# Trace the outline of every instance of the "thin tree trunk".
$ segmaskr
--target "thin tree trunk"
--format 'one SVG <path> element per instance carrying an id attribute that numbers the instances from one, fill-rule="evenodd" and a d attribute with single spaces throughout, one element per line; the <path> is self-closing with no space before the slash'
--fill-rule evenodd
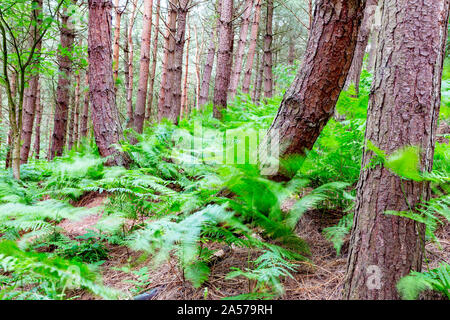
<path id="1" fill-rule="evenodd" d="M 85 85 L 88 89 L 86 91 L 85 89 L 84 98 L 84 103 L 83 110 L 80 127 L 81 137 L 86 138 L 88 134 L 88 128 L 89 110 L 89 81 L 88 72 L 86 72 L 85 77 Z"/>
<path id="2" fill-rule="evenodd" d="M 154 117 L 153 107 L 154 87 L 156 71 L 157 61 L 157 55 L 159 35 L 160 8 L 160 0 L 157 0 L 156 4 L 156 8 L 155 27 L 153 44 L 152 53 L 152 63 L 151 67 L 149 84 L 147 104 L 146 120 L 149 121 Z"/>
<path id="3" fill-rule="evenodd" d="M 79 72 L 76 76 L 75 100 L 74 103 L 74 132 L 73 143 L 77 149 L 79 140 L 80 130 L 80 122 L 79 118 L 80 114 L 80 76 Z"/>
<path id="4" fill-rule="evenodd" d="M 182 102 L 180 118 L 184 117 L 187 118 L 188 114 L 188 85 L 189 63 L 189 57 L 190 39 L 189 18 L 188 16 L 186 22 L 187 28 L 187 32 L 186 49 L 185 62 L 184 75 L 183 86 L 182 97 L 181 102 Z"/>
<path id="5" fill-rule="evenodd" d="M 3 117 L 3 89 L 1 85 L 0 87 L 0 128 L 4 128 L 3 125 L 4 120 Z M 0 132 L 0 148 L 3 142 L 2 138 L 3 132 Z"/>
<path id="6" fill-rule="evenodd" d="M 352 82 L 355 86 L 355 91 L 357 96 L 359 95 L 359 91 L 360 77 L 363 65 L 363 60 L 365 55 L 370 33 L 371 27 L 373 23 L 373 18 L 377 4 L 378 0 L 367 0 L 364 16 L 362 20 L 357 43 L 354 56 L 350 70 L 346 80 L 346 83 L 344 88 L 348 89 Z"/>
<path id="7" fill-rule="evenodd" d="M 106 163 L 108 165 L 128 165 L 129 159 L 124 153 L 120 153 L 113 145 L 119 143 L 123 138 L 122 128 L 119 121 L 119 114 L 116 105 L 112 66 L 111 31 L 111 14 L 112 4 L 110 0 L 89 0 L 88 48 L 89 75 L 90 103 L 92 110 L 92 117 L 95 139 L 99 152 L 102 157 L 109 157 Z"/>
<path id="8" fill-rule="evenodd" d="M 244 55 L 245 48 L 247 40 L 248 31 L 253 5 L 254 0 L 246 0 L 245 4 L 245 8 L 242 19 L 241 25 L 240 34 L 236 56 L 235 64 L 234 65 L 230 82 L 229 95 L 230 99 L 234 97 L 236 93 L 239 83 L 242 67 Z"/>
<path id="9" fill-rule="evenodd" d="M 234 7 L 233 0 L 221 0 L 219 24 L 218 29 L 218 51 L 216 71 L 215 85 L 213 105 L 214 105 L 213 112 L 213 116 L 218 119 L 222 119 L 222 110 L 227 107 L 227 96 L 231 73 L 232 62 L 233 42 L 234 37 L 232 24 Z"/>
<path id="10" fill-rule="evenodd" d="M 153 0 L 144 0 L 144 11 L 142 36 L 141 41 L 140 64 L 139 80 L 134 121 L 134 128 L 138 133 L 142 133 L 145 116 L 146 106 L 146 101 L 148 89 L 148 84 L 150 60 L 150 47 L 152 23 L 153 4 Z"/>
<path id="11" fill-rule="evenodd" d="M 127 56 L 128 64 L 127 68 L 128 74 L 127 100 L 127 127 L 129 127 L 133 124 L 134 120 L 133 96 L 134 78 L 134 70 L 133 65 L 134 55 L 133 32 L 133 28 L 135 19 L 135 15 L 137 6 L 137 0 L 132 0 L 132 8 L 131 15 L 129 21 L 127 33 L 127 44 L 128 54 Z"/>
<path id="12" fill-rule="evenodd" d="M 66 8 L 64 8 L 61 17 L 61 26 L 60 33 L 61 51 L 58 56 L 59 72 L 56 99 L 56 107 L 54 117 L 54 125 L 50 158 L 51 161 L 56 156 L 62 156 L 63 151 L 66 140 L 67 125 L 69 109 L 69 93 L 70 79 L 72 71 L 72 61 L 70 55 L 67 55 L 67 52 L 71 52 L 73 48 L 75 33 L 69 19 Z"/>
<path id="13" fill-rule="evenodd" d="M 333 114 L 336 103 L 343 86 L 352 61 L 361 19 L 365 1 L 361 0 L 319 0 L 315 2 L 314 21 L 303 61 L 295 80 L 285 94 L 277 114 L 267 134 L 266 141 L 275 139 L 279 134 L 280 140 L 280 158 L 292 154 L 304 154 L 306 149 L 311 149 L 324 126 Z"/>
<path id="14" fill-rule="evenodd" d="M 372 73 L 375 63 L 375 61 L 377 49 L 378 38 L 381 26 L 381 12 L 380 10 L 381 6 L 381 2 L 380 0 L 375 10 L 374 19 L 372 26 L 369 42 L 370 46 L 368 59 L 367 62 L 367 70 Z"/>
<path id="15" fill-rule="evenodd" d="M 252 26 L 251 31 L 251 36 L 248 53 L 243 83 L 242 88 L 242 93 L 248 94 L 250 89 L 251 77 L 253 69 L 253 64 L 256 48 L 258 36 L 260 20 L 261 12 L 261 0 L 256 0 L 255 7 L 255 12 Z"/>
<path id="16" fill-rule="evenodd" d="M 210 42 L 206 59 L 205 67 L 204 68 L 200 91 L 199 96 L 199 102 L 198 104 L 200 108 L 208 102 L 210 88 L 210 84 L 211 78 L 214 62 L 216 51 L 216 26 L 214 26 L 211 33 Z"/>
<path id="17" fill-rule="evenodd" d="M 261 99 L 261 95 L 263 79 L 264 75 L 263 76 L 264 69 L 261 64 L 260 55 L 259 49 L 257 52 L 257 57 L 256 61 L 257 65 L 256 73 L 255 82 L 253 90 L 253 95 L 252 100 L 255 104 L 259 105 Z"/>
<path id="18" fill-rule="evenodd" d="M 164 48 L 165 48 L 163 60 L 163 72 L 161 78 L 161 84 L 158 105 L 158 119 L 160 120 L 165 117 L 167 118 L 171 116 L 171 100 L 172 96 L 171 93 L 173 81 L 173 75 L 175 67 L 174 65 L 175 53 L 175 40 L 177 28 L 177 11 L 179 0 L 174 0 L 169 3 L 170 8 L 169 10 L 165 44 Z"/>
<path id="19" fill-rule="evenodd" d="M 117 84 L 119 65 L 120 40 L 121 22 L 123 13 L 125 9 L 120 10 L 119 5 L 120 0 L 115 0 L 114 6 L 115 10 L 115 21 L 114 36 L 113 59 L 113 69 L 114 79 L 115 89 L 117 93 Z"/>
<path id="20" fill-rule="evenodd" d="M 295 43 L 293 38 L 291 37 L 289 40 L 289 46 L 288 59 L 288 63 L 289 65 L 293 65 L 296 57 Z M 276 66 L 276 63 L 275 64 Z"/>
<path id="21" fill-rule="evenodd" d="M 272 51 L 273 31 L 273 0 L 266 0 L 267 9 L 266 16 L 266 31 L 264 39 L 264 98 L 271 98 L 273 94 L 273 84 L 272 61 L 273 55 Z"/>
<path id="22" fill-rule="evenodd" d="M 36 159 L 40 159 L 40 154 L 41 132 L 41 125 L 42 119 L 43 107 L 41 103 L 41 86 L 39 83 L 38 88 L 36 102 L 36 119 L 35 130 L 34 151 L 35 157 Z"/>
<path id="23" fill-rule="evenodd" d="M 29 87 L 25 90 L 26 94 L 24 107 L 22 117 L 22 128 L 18 128 L 23 131 L 21 135 L 22 143 L 20 154 L 20 163 L 22 164 L 27 163 L 30 151 L 34 120 L 35 120 L 36 102 L 37 94 L 39 83 L 39 63 L 41 49 L 42 45 L 42 41 L 39 41 L 36 46 L 36 50 L 35 52 L 37 61 L 33 66 L 34 70 L 32 71 L 34 74 L 29 81 Z M 42 12 L 43 0 L 35 0 L 36 7 L 33 11 L 33 16 L 35 14 L 37 23 L 32 26 L 31 34 L 39 36 L 39 32 L 42 22 L 40 17 Z M 37 41 L 34 35 L 30 40 L 31 44 Z"/>
<path id="24" fill-rule="evenodd" d="M 201 109 L 200 108 L 199 100 L 200 100 L 201 81 L 200 60 L 203 53 L 204 42 L 202 36 L 202 40 L 201 44 L 199 43 L 198 32 L 196 25 L 195 27 L 194 25 L 194 30 L 196 43 L 196 47 L 195 66 L 196 81 L 195 98 L 195 105 L 197 110 Z"/>
<path id="25" fill-rule="evenodd" d="M 441 82 L 449 13 L 449 0 L 441 0 L 422 2 L 414 2 L 403 0 L 385 0 L 382 4 L 382 27 L 377 48 L 376 70 L 372 94 L 369 101 L 367 125 L 365 139 L 390 154 L 397 150 L 411 145 L 420 147 L 420 170 L 431 172 L 432 168 L 437 126 L 439 115 Z M 425 226 L 410 219 L 385 214 L 387 210 L 402 211 L 414 210 L 418 204 L 429 200 L 431 193 L 429 183 L 403 179 L 395 175 L 381 165 L 368 167 L 375 154 L 366 148 L 362 162 L 362 169 L 358 183 L 354 223 L 351 238 L 344 295 L 344 299 L 368 299 L 372 300 L 399 299 L 396 285 L 399 279 L 412 271 L 420 271 L 425 242 Z"/>
<path id="26" fill-rule="evenodd" d="M 72 149 L 74 141 L 74 125 L 75 115 L 74 92 L 72 92 L 70 96 L 69 103 L 69 113 L 70 111 L 67 133 L 67 149 L 70 151 Z"/>
<path id="27" fill-rule="evenodd" d="M 10 126 L 7 139 L 8 149 L 5 161 L 5 169 L 11 168 L 12 153 L 13 131 L 13 126 L 11 122 L 11 115 L 9 115 L 10 119 Z M 15 100 L 16 99 L 17 89 L 17 73 L 13 72 L 10 80 L 11 94 L 11 98 Z M 8 98 L 8 109 L 10 110 L 15 106 L 11 106 L 11 100 L 10 102 Z"/>

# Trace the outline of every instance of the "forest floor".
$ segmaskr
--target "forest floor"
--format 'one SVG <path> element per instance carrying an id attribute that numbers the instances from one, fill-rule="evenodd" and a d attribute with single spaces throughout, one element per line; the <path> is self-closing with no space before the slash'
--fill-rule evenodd
<path id="1" fill-rule="evenodd" d="M 152 269 L 150 258 L 140 261 L 141 253 L 133 251 L 126 247 L 108 244 L 109 258 L 100 267 L 105 285 L 123 291 L 131 297 L 144 293 L 151 292 L 151 299 L 160 300 L 175 300 L 184 299 L 191 300 L 228 298 L 250 292 L 253 284 L 244 278 L 226 279 L 226 275 L 230 272 L 230 268 L 237 267 L 244 269 L 249 266 L 249 261 L 255 260 L 258 256 L 258 251 L 246 248 L 235 248 L 212 266 L 210 276 L 200 289 L 195 289 L 189 282 L 184 280 L 182 275 L 174 260 Z M 321 212 L 317 210 L 311 210 L 304 215 L 297 226 L 297 234 L 309 244 L 311 252 L 310 261 L 299 262 L 297 272 L 293 274 L 293 278 L 287 278 L 282 281 L 286 292 L 279 299 L 296 300 L 335 300 L 340 299 L 345 275 L 349 236 L 348 235 L 338 257 L 331 241 L 326 240 L 322 232 L 324 228 L 336 225 L 343 214 L 339 212 Z M 441 250 L 435 243 L 427 242 L 426 247 L 426 255 L 428 259 L 428 263 L 424 260 L 423 266 L 428 269 L 435 268 L 443 261 L 450 263 L 450 224 L 446 223 L 437 230 L 436 235 L 442 245 Z M 90 229 L 95 229 L 95 225 L 100 218 L 102 213 L 90 215 L 79 221 L 63 220 L 59 226 L 63 228 L 66 235 L 72 238 L 82 235 Z M 93 193 L 82 198 L 75 205 L 79 207 L 93 208 L 100 207 L 106 199 L 106 195 L 101 195 Z M 73 298 L 84 300 L 97 299 L 88 292 L 80 290 L 72 293 Z M 440 299 L 439 293 L 427 292 L 421 295 L 421 299 Z M 211 249 L 221 249 L 216 245 L 207 247 Z M 129 267 L 131 272 L 122 267 Z M 292 205 L 286 203 L 286 208 Z"/>

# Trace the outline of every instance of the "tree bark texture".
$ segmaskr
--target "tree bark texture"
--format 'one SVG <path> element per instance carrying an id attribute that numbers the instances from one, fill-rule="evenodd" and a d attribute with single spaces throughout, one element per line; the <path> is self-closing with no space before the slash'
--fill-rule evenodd
<path id="1" fill-rule="evenodd" d="M 207 54 L 206 61 L 202 77 L 202 81 L 201 86 L 199 97 L 199 109 L 208 102 L 210 88 L 210 84 L 213 67 L 216 53 L 216 28 L 214 25 L 210 38 L 210 42 Z"/>
<path id="2" fill-rule="evenodd" d="M 247 41 L 248 29 L 250 21 L 253 5 L 254 0 L 246 0 L 244 12 L 242 18 L 239 40 L 237 49 L 236 56 L 231 78 L 230 83 L 229 93 L 230 99 L 234 97 L 236 93 L 238 87 L 241 74 L 245 48 Z"/>
<path id="3" fill-rule="evenodd" d="M 88 129 L 89 109 L 89 85 L 88 72 L 86 72 L 85 77 L 85 86 L 86 88 L 84 92 L 84 102 L 82 116 L 81 120 L 80 129 L 81 137 L 86 138 L 88 134 Z"/>
<path id="4" fill-rule="evenodd" d="M 163 69 L 161 79 L 161 85 L 158 106 L 158 119 L 166 118 L 170 118 L 172 113 L 171 106 L 171 97 L 172 84 L 174 80 L 175 46 L 177 26 L 177 17 L 179 0 L 176 0 L 170 3 L 170 7 L 168 15 L 168 20 L 166 33 L 165 46 L 163 61 Z"/>
<path id="5" fill-rule="evenodd" d="M 40 154 L 41 132 L 41 126 L 42 118 L 43 106 L 41 103 L 41 88 L 40 83 L 38 86 L 36 102 L 36 117 L 35 130 L 34 151 L 33 150 L 36 159 L 40 159 Z"/>
<path id="6" fill-rule="evenodd" d="M 213 104 L 214 104 L 213 111 L 213 116 L 218 119 L 222 119 L 222 109 L 226 108 L 227 104 L 227 96 L 231 73 L 232 62 L 233 42 L 234 37 L 232 24 L 234 7 L 233 0 L 221 0 L 220 11 L 220 15 L 218 29 L 218 52 L 216 70 L 214 97 Z"/>
<path id="7" fill-rule="evenodd" d="M 56 105 L 54 117 L 54 124 L 50 157 L 50 161 L 56 156 L 62 156 L 63 151 L 66 141 L 67 124 L 69 112 L 69 93 L 70 79 L 72 71 L 72 61 L 70 56 L 65 52 L 72 52 L 74 42 L 75 34 L 66 11 L 68 9 L 64 9 L 61 17 L 60 40 L 62 49 L 58 56 L 59 73 L 58 80 L 56 98 Z"/>
<path id="8" fill-rule="evenodd" d="M 360 76 L 362 71 L 363 63 L 364 58 L 369 39 L 372 23 L 373 25 L 373 19 L 377 5 L 378 0 L 367 0 L 366 7 L 364 12 L 364 16 L 362 20 L 360 29 L 358 37 L 358 41 L 356 46 L 353 61 L 347 77 L 345 88 L 348 89 L 352 82 L 355 86 L 355 91 L 358 96 L 359 94 Z"/>
<path id="9" fill-rule="evenodd" d="M 386 0 L 381 4 L 382 22 L 377 48 L 376 69 L 369 105 L 365 140 L 371 142 L 389 154 L 396 150 L 411 145 L 421 147 L 420 169 L 424 171 L 432 171 L 434 148 L 436 138 L 437 122 L 439 116 L 441 80 L 449 14 L 449 0 L 424 1 Z M 399 298 L 396 288 L 398 280 L 413 270 L 420 272 L 424 247 L 424 226 L 410 219 L 384 214 L 386 210 L 403 211 L 414 210 L 419 203 L 429 200 L 431 192 L 428 183 L 401 179 L 380 165 L 367 167 L 374 155 L 367 147 L 363 154 L 362 169 L 357 188 L 357 199 L 347 267 L 347 277 L 344 290 L 344 299 L 362 299 L 379 300 Z M 377 274 L 381 279 L 376 287 L 370 286 L 375 284 Z"/>
<path id="10" fill-rule="evenodd" d="M 20 153 L 20 163 L 22 164 L 27 163 L 30 152 L 33 127 L 35 116 L 37 96 L 39 81 L 39 63 L 42 41 L 39 41 L 36 46 L 35 56 L 36 54 L 36 62 L 33 66 L 33 74 L 29 82 L 29 86 L 25 91 L 25 101 L 22 116 L 22 132 L 21 136 L 22 142 Z M 31 45 L 38 40 L 35 36 L 40 36 L 40 28 L 42 23 L 41 19 L 43 0 L 34 0 L 36 7 L 31 13 L 36 17 L 32 19 L 37 21 L 36 25 L 33 25 L 31 31 L 32 36 L 31 39 Z"/>
<path id="11" fill-rule="evenodd" d="M 146 101 L 148 89 L 149 70 L 150 62 L 150 47 L 152 24 L 153 0 L 144 0 L 144 17 L 141 41 L 140 64 L 139 80 L 134 119 L 134 128 L 139 133 L 143 133 L 143 126 L 145 118 L 146 105 Z"/>
<path id="12" fill-rule="evenodd" d="M 108 165 L 127 165 L 130 159 L 124 154 L 117 151 L 112 145 L 118 143 L 123 137 L 122 128 L 119 121 L 119 116 L 116 104 L 112 66 L 111 31 L 111 12 L 112 4 L 110 0 L 89 0 L 88 48 L 89 74 L 90 102 L 92 110 L 92 117 L 95 140 L 101 156 L 106 157 L 111 156 L 106 163 Z"/>
<path id="13" fill-rule="evenodd" d="M 273 0 L 267 0 L 266 3 L 267 8 L 266 15 L 266 32 L 264 38 L 264 58 L 263 56 L 264 64 L 264 97 L 268 98 L 272 97 L 273 93 L 273 77 L 272 68 L 273 64 L 272 62 L 273 54 L 272 50 L 273 34 Z"/>
<path id="14" fill-rule="evenodd" d="M 150 74 L 148 93 L 147 105 L 146 120 L 154 119 L 153 105 L 154 89 L 157 61 L 157 55 L 158 47 L 159 33 L 160 11 L 160 0 L 156 0 L 156 8 L 155 27 L 153 43 L 152 54 L 152 62 Z"/>
<path id="15" fill-rule="evenodd" d="M 299 71 L 291 87 L 286 91 L 277 114 L 267 134 L 268 139 L 275 137 L 278 132 L 280 139 L 280 158 L 292 154 L 303 154 L 313 146 L 321 131 L 333 114 L 336 103 L 344 84 L 352 61 L 361 19 L 365 1 L 361 0 L 320 0 L 315 2 L 314 20 L 303 61 Z"/>
<path id="16" fill-rule="evenodd" d="M 250 89 L 251 77 L 253 69 L 253 65 L 254 59 L 257 43 L 259 28 L 261 12 L 261 0 L 255 0 L 255 12 L 252 25 L 251 31 L 251 35 L 246 64 L 245 68 L 245 72 L 242 87 L 242 92 L 248 94 Z"/>

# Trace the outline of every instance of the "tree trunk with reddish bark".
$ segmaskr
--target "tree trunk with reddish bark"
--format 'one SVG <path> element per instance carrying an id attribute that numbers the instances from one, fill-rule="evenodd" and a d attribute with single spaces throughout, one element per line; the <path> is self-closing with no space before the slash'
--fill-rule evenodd
<path id="1" fill-rule="evenodd" d="M 121 22 L 123 13 L 125 9 L 120 10 L 119 5 L 120 0 L 115 0 L 114 6 L 115 12 L 115 25 L 114 32 L 113 55 L 113 70 L 115 87 L 116 93 L 117 91 L 117 87 L 116 85 L 118 77 L 119 63 L 120 41 Z"/>
<path id="2" fill-rule="evenodd" d="M 149 121 L 154 117 L 153 107 L 154 87 L 156 71 L 157 61 L 158 42 L 159 38 L 159 32 L 160 10 L 160 0 L 157 0 L 156 5 L 155 27 L 152 52 L 152 62 L 150 74 L 148 93 L 147 104 L 146 120 Z"/>
<path id="3" fill-rule="evenodd" d="M 366 142 L 370 141 L 388 154 L 408 146 L 418 146 L 420 150 L 420 171 L 432 171 L 437 122 L 439 117 L 441 82 L 449 13 L 449 0 L 421 1 L 413 2 L 405 0 L 386 0 L 381 3 L 382 20 L 377 52 L 373 91 L 369 101 L 367 125 L 365 137 Z M 379 300 L 400 299 L 396 288 L 397 282 L 411 271 L 420 271 L 425 243 L 425 226 L 407 218 L 384 214 L 387 210 L 406 211 L 415 210 L 420 203 L 424 203 L 430 199 L 431 192 L 429 182 L 418 182 L 398 177 L 382 165 L 368 166 L 375 155 L 366 148 L 363 155 L 362 168 L 358 184 L 354 220 L 347 266 L 347 277 L 344 290 L 344 299 Z"/>
<path id="4" fill-rule="evenodd" d="M 140 64 L 139 79 L 134 120 L 134 128 L 139 133 L 143 133 L 143 126 L 145 118 L 146 104 L 148 85 L 150 58 L 150 47 L 152 24 L 153 0 L 144 0 L 144 11 L 142 35 L 141 41 Z"/>
<path id="5" fill-rule="evenodd" d="M 61 17 L 60 40 L 62 49 L 58 56 L 59 73 L 58 80 L 56 98 L 56 108 L 55 108 L 53 132 L 50 157 L 50 161 L 56 156 L 62 156 L 63 151 L 66 140 L 67 125 L 69 110 L 69 93 L 70 79 L 72 71 L 72 61 L 70 56 L 65 52 L 71 52 L 73 48 L 75 34 L 67 13 L 67 9 L 63 9 L 63 13 Z"/>
<path id="6" fill-rule="evenodd" d="M 299 71 L 292 85 L 286 92 L 276 116 L 266 136 L 266 140 L 275 139 L 279 134 L 280 142 L 280 158 L 293 154 L 298 154 L 302 155 L 313 146 L 321 131 L 333 114 L 335 106 L 346 79 L 353 57 L 365 2 L 364 0 L 320 0 L 315 2 L 314 20 L 304 58 Z"/>
<path id="7" fill-rule="evenodd" d="M 374 17 L 372 27 L 370 32 L 369 41 L 370 46 L 369 51 L 369 53 L 367 63 L 367 70 L 372 73 L 375 63 L 378 39 L 381 26 L 381 13 L 380 9 L 381 5 L 381 1 L 379 1 L 379 3 L 375 9 Z"/>
<path id="8" fill-rule="evenodd" d="M 267 11 L 266 12 L 266 32 L 264 38 L 264 54 L 263 58 L 264 64 L 264 97 L 268 98 L 272 97 L 273 93 L 273 86 L 272 59 L 273 52 L 272 54 L 273 31 L 273 0 L 266 0 Z"/>
<path id="9" fill-rule="evenodd" d="M 123 138 L 123 132 L 119 120 L 119 114 L 117 109 L 112 67 L 111 32 L 111 14 L 112 4 L 110 0 L 89 0 L 88 48 L 90 105 L 92 109 L 92 119 L 95 139 L 99 152 L 102 157 L 109 157 L 106 163 L 108 165 L 128 165 L 129 159 L 125 154 L 118 151 L 113 145 L 119 143 Z"/>
<path id="10" fill-rule="evenodd" d="M 163 70 L 161 78 L 161 85 L 158 106 L 158 119 L 169 118 L 172 116 L 171 107 L 171 99 L 172 97 L 171 92 L 174 79 L 175 61 L 175 46 L 177 27 L 177 17 L 179 0 L 170 1 L 169 7 L 168 19 L 164 50 L 163 65 Z"/>
<path id="11" fill-rule="evenodd" d="M 364 16 L 362 20 L 360 29 L 358 37 L 358 41 L 356 46 L 353 61 L 346 80 L 345 88 L 347 89 L 352 83 L 355 85 L 355 89 L 356 95 L 359 95 L 359 91 L 360 77 L 363 65 L 363 60 L 365 55 L 370 33 L 371 27 L 373 23 L 373 18 L 377 4 L 378 0 L 367 0 L 366 7 L 364 12 Z"/>
<path id="12" fill-rule="evenodd" d="M 85 77 L 85 87 L 87 87 L 87 89 L 85 89 L 84 96 L 84 103 L 82 115 L 81 120 L 80 129 L 81 137 L 86 138 L 88 134 L 88 129 L 89 109 L 89 88 L 88 72 L 86 72 Z"/>
<path id="13" fill-rule="evenodd" d="M 216 70 L 215 86 L 213 104 L 213 116 L 218 119 L 222 119 L 222 110 L 227 107 L 227 96 L 231 73 L 233 45 L 233 28 L 232 24 L 234 7 L 233 0 L 221 0 L 220 11 L 220 16 L 218 26 L 218 50 Z"/>
<path id="14" fill-rule="evenodd" d="M 188 85 L 189 63 L 189 58 L 190 38 L 190 34 L 189 21 L 188 17 L 186 21 L 187 29 L 186 51 L 185 57 L 184 70 L 184 75 L 183 86 L 181 102 L 181 109 L 180 118 L 184 117 L 187 118 L 188 114 Z"/>
<path id="15" fill-rule="evenodd" d="M 132 7 L 131 14 L 129 20 L 127 34 L 127 54 L 126 58 L 128 62 L 127 68 L 128 80 L 126 105 L 127 103 L 127 127 L 131 127 L 134 121 L 133 95 L 134 81 L 134 70 L 133 66 L 134 54 L 133 31 L 134 21 L 135 23 L 135 17 L 137 6 L 137 0 L 132 0 Z"/>
<path id="16" fill-rule="evenodd" d="M 22 117 L 22 128 L 18 128 L 22 130 L 21 137 L 22 143 L 20 151 L 20 163 L 22 164 L 27 163 L 30 151 L 33 128 L 35 117 L 37 95 L 39 83 L 39 65 L 40 53 L 42 45 L 42 41 L 39 41 L 36 46 L 36 62 L 33 66 L 33 75 L 29 81 L 29 86 L 25 91 L 25 100 Z M 31 34 L 39 36 L 40 34 L 39 30 L 42 23 L 41 19 L 43 0 L 35 0 L 36 9 L 33 10 L 37 24 L 32 26 Z M 37 39 L 33 35 L 31 38 L 31 46 Z"/>
<path id="17" fill-rule="evenodd" d="M 245 72 L 242 87 L 242 92 L 248 94 L 250 89 L 251 77 L 253 69 L 253 65 L 254 59 L 257 43 L 259 28 L 261 12 L 261 0 L 255 0 L 255 12 L 252 25 L 251 32 L 251 37 L 248 52 L 247 60 L 245 68 Z"/>
<path id="18" fill-rule="evenodd" d="M 72 149 L 74 140 L 73 141 L 74 135 L 74 130 L 75 110 L 74 98 L 74 94 L 72 91 L 69 101 L 69 117 L 67 133 L 67 149 L 70 151 Z"/>
<path id="19" fill-rule="evenodd" d="M 76 86 L 75 90 L 74 107 L 74 124 L 73 139 L 73 143 L 76 147 L 78 146 L 80 131 L 80 119 L 79 121 L 80 115 L 80 84 L 80 76 L 79 72 L 76 76 Z"/>
<path id="20" fill-rule="evenodd" d="M 253 5 L 254 0 L 246 0 L 245 5 L 245 9 L 242 18 L 240 34 L 236 56 L 231 78 L 230 83 L 229 91 L 229 95 L 230 99 L 234 97 L 236 93 L 238 87 L 241 74 L 245 48 L 247 40 L 248 31 Z"/>
<path id="21" fill-rule="evenodd" d="M 203 73 L 200 91 L 199 96 L 199 102 L 198 104 L 200 108 L 208 102 L 210 88 L 210 84 L 213 67 L 215 58 L 216 50 L 216 27 L 214 26 L 212 30 L 210 38 L 210 42 L 207 54 L 206 61 Z"/>
<path id="22" fill-rule="evenodd" d="M 39 84 L 38 86 L 36 102 L 36 119 L 35 130 L 34 149 L 33 153 L 34 153 L 36 159 L 40 159 L 40 154 L 41 132 L 41 124 L 42 120 L 43 106 L 41 103 L 41 85 Z"/>
<path id="23" fill-rule="evenodd" d="M 289 46 L 288 59 L 288 63 L 289 65 L 293 65 L 296 57 L 296 52 L 294 39 L 291 37 L 289 40 Z"/>
<path id="24" fill-rule="evenodd" d="M 252 98 L 253 103 L 259 105 L 261 97 L 262 86 L 263 80 L 263 76 L 264 69 L 261 64 L 260 55 L 259 49 L 257 52 L 256 64 L 256 71 L 255 73 L 256 75 L 254 83 Z"/>
<path id="25" fill-rule="evenodd" d="M 178 0 L 177 11 L 177 23 L 175 37 L 173 63 L 169 68 L 169 75 L 166 90 L 167 94 L 164 105 L 162 110 L 160 116 L 168 119 L 175 123 L 177 123 L 181 113 L 182 97 L 182 75 L 184 51 L 186 26 L 187 15 L 189 7 L 190 0 Z"/>

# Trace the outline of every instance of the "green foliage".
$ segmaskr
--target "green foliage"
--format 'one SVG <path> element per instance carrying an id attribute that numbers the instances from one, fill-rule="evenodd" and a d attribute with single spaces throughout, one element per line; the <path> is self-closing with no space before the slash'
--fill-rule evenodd
<path id="1" fill-rule="evenodd" d="M 292 255 L 290 252 L 279 247 L 273 246 L 267 246 L 267 248 L 254 262 L 254 267 L 243 270 L 233 267 L 231 272 L 227 275 L 227 279 L 230 279 L 242 276 L 255 283 L 253 290 L 249 294 L 245 294 L 232 298 L 237 299 L 273 298 L 284 294 L 284 289 L 280 279 L 285 277 L 289 277 L 293 278 L 292 273 L 296 271 L 296 265 L 289 261 L 292 260 L 296 260 L 297 257 Z"/>
<path id="2" fill-rule="evenodd" d="M 98 273 L 88 266 L 73 260 L 67 260 L 57 257 L 49 257 L 47 254 L 23 251 L 12 241 L 2 241 L 0 244 L 0 271 L 5 272 L 4 277 L 0 278 L 0 286 L 2 289 L 0 295 L 0 299 L 61 299 L 65 298 L 68 290 L 73 289 L 83 288 L 87 289 L 96 295 L 109 299 L 117 298 L 118 296 L 115 291 L 103 286 L 98 276 Z"/>
<path id="3" fill-rule="evenodd" d="M 348 235 L 351 230 L 353 222 L 353 214 L 347 214 L 342 218 L 336 226 L 329 227 L 324 229 L 323 232 L 326 238 L 333 243 L 333 245 L 336 250 L 338 257 L 339 255 L 346 236 Z"/>
<path id="4" fill-rule="evenodd" d="M 441 263 L 439 267 L 422 273 L 417 272 L 413 272 L 409 275 L 403 278 L 398 282 L 397 287 L 398 290 L 403 299 L 414 300 L 418 298 L 420 293 L 427 290 L 432 290 L 440 292 L 450 300 L 450 265 L 447 263 Z"/>
<path id="5" fill-rule="evenodd" d="M 75 238 L 81 240 L 81 242 L 75 241 L 71 241 L 61 244 L 56 251 L 57 254 L 65 258 L 72 259 L 78 261 L 92 264 L 95 263 L 101 263 L 108 258 L 108 250 L 102 242 L 97 240 L 98 235 L 91 231 L 81 236 Z"/>

